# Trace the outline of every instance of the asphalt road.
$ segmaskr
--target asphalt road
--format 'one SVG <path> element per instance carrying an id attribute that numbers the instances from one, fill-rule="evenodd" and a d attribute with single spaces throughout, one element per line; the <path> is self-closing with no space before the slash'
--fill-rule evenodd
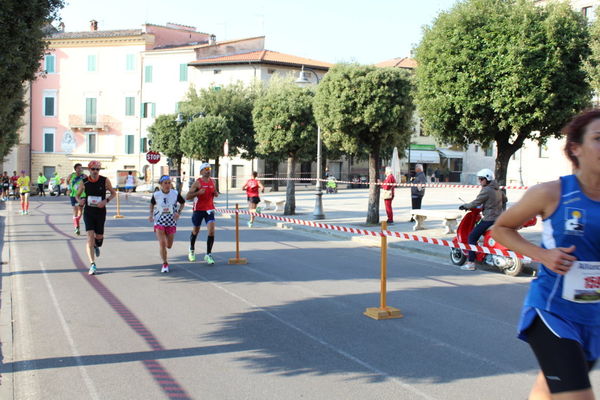
<path id="1" fill-rule="evenodd" d="M 147 216 L 147 205 L 133 199 L 122 208 L 123 219 L 113 219 L 114 204 L 109 211 L 98 276 L 88 277 L 83 237 L 73 236 L 70 208 L 62 198 L 32 199 L 31 216 L 17 216 L 18 202 L 8 202 L 0 215 L 4 229 L 1 272 L 0 337 L 2 352 L 0 398 L 22 399 L 526 399 L 538 367 L 527 346 L 514 337 L 519 311 L 530 278 L 483 271 L 465 272 L 432 258 L 389 250 L 388 304 L 401 309 L 405 318 L 377 322 L 362 315 L 365 308 L 379 305 L 379 250 L 320 234 L 277 229 L 259 224 L 254 228 L 241 227 L 241 253 L 249 262 L 247 266 L 227 265 L 227 260 L 234 255 L 234 219 L 219 217 L 214 251 L 216 266 L 187 262 L 190 216 L 189 207 L 181 222 L 171 254 L 172 273 L 160 274 L 158 247 Z M 206 236 L 203 228 L 197 244 L 198 260 L 202 259 Z M 593 384 L 600 384 L 600 374 L 592 373 Z"/>

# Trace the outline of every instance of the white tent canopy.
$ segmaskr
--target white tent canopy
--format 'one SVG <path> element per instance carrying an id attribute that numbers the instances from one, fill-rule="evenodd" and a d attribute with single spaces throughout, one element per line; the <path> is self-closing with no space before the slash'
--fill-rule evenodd
<path id="1" fill-rule="evenodd" d="M 410 159 L 409 162 L 411 163 L 440 164 L 440 160 L 439 153 L 435 150 L 410 150 L 410 152 L 407 149 L 406 154 L 407 159 L 410 153 Z"/>
<path id="2" fill-rule="evenodd" d="M 438 149 L 442 156 L 446 158 L 453 159 L 463 158 L 464 156 L 464 152 L 457 151 L 446 149 Z"/>

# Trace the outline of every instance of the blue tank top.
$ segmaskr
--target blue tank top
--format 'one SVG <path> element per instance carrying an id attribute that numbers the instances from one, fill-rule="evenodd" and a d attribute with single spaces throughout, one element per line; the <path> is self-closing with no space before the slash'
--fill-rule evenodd
<path id="1" fill-rule="evenodd" d="M 573 256 L 582 261 L 600 261 L 600 206 L 600 202 L 589 199 L 583 192 L 575 175 L 568 175 L 560 178 L 561 184 L 561 197 L 557 208 L 553 214 L 543 221 L 542 247 L 548 249 L 559 247 L 565 247 L 576 246 Z M 560 316 L 565 319 L 587 325 L 600 325 L 600 303 L 579 303 L 563 299 L 562 294 L 564 276 L 555 273 L 544 266 L 540 265 L 538 277 L 532 281 L 525 305 L 541 309 Z"/>

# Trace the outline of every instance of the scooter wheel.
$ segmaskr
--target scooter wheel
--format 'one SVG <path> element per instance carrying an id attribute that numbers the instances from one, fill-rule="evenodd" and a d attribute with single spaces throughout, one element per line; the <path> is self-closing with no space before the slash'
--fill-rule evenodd
<path id="1" fill-rule="evenodd" d="M 504 274 L 505 274 L 509 276 L 517 276 L 522 272 L 523 268 L 523 263 L 521 259 L 514 257 L 516 258 L 510 258 L 506 260 L 507 262 L 507 266 L 503 270 Z"/>
<path id="2" fill-rule="evenodd" d="M 463 251 L 461 249 L 453 248 L 451 250 L 450 257 L 452 264 L 457 266 L 461 266 L 466 262 L 467 258 Z"/>

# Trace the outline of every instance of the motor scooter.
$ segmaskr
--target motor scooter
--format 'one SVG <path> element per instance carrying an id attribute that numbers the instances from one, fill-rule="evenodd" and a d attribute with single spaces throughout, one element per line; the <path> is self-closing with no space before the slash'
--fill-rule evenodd
<path id="1" fill-rule="evenodd" d="M 326 184 L 326 193 L 330 194 L 337 193 L 337 185 L 336 178 L 332 176 L 329 176 L 327 181 Z"/>
<path id="2" fill-rule="evenodd" d="M 516 276 L 520 274 L 525 266 L 532 262 L 515 257 L 509 257 L 477 252 L 475 258 L 475 262 L 489 265 L 498 268 L 505 274 L 511 276 Z M 457 245 L 460 243 L 468 244 L 468 237 L 475 225 L 482 219 L 480 207 L 468 210 L 458 226 L 456 236 L 453 240 L 453 244 Z M 463 265 L 467 260 L 468 250 L 463 250 L 459 248 L 452 248 L 450 252 L 450 256 L 452 264 L 459 266 Z M 491 230 L 487 230 L 483 236 L 483 241 L 482 245 L 489 248 L 505 250 L 509 250 L 494 240 L 491 236 Z M 525 223 L 521 228 L 535 225 L 537 221 L 536 216 Z"/>

